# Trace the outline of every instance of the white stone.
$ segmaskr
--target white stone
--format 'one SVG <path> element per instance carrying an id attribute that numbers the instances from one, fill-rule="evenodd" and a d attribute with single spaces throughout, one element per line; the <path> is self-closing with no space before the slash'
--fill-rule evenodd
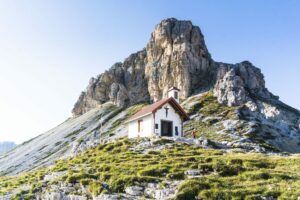
<path id="1" fill-rule="evenodd" d="M 130 186 L 132 187 L 127 187 L 125 190 L 126 193 L 133 196 L 139 196 L 143 195 L 144 189 L 142 187 L 136 186 Z"/>

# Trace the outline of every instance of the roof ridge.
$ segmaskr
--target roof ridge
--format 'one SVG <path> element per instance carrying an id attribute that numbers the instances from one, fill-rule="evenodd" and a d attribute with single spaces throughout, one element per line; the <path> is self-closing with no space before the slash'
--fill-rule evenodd
<path id="1" fill-rule="evenodd" d="M 161 107 L 167 103 L 172 102 L 171 105 L 173 108 L 179 110 L 181 115 L 182 115 L 185 120 L 190 119 L 184 110 L 176 100 L 172 97 L 168 97 L 160 100 L 154 103 L 143 108 L 135 114 L 128 119 L 127 122 L 129 122 L 139 118 L 155 112 Z"/>

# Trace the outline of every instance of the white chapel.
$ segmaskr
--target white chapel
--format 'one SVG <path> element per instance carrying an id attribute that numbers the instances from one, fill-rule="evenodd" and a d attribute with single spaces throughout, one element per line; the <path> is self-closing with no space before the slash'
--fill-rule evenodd
<path id="1" fill-rule="evenodd" d="M 188 115 L 186 113 L 179 103 L 179 95 L 180 89 L 173 87 L 168 90 L 167 98 L 158 101 L 151 105 L 147 106 L 132 116 L 127 120 L 128 130 L 128 138 L 141 137 L 163 136 L 172 137 L 183 137 L 183 122 L 189 119 Z"/>

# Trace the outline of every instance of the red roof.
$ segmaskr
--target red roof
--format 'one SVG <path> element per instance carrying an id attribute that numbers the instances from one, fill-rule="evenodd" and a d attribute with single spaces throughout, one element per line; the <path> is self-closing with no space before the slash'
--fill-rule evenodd
<path id="1" fill-rule="evenodd" d="M 169 97 L 171 98 L 166 98 L 156 102 L 154 104 L 147 106 L 144 108 L 143 108 L 138 112 L 132 116 L 126 121 L 128 122 L 134 120 L 152 113 L 154 113 L 164 105 L 167 103 L 168 103 L 176 110 L 174 111 L 178 111 L 178 112 L 183 119 L 184 121 L 189 119 L 188 115 L 186 113 L 183 109 L 177 102 L 173 97 Z"/>

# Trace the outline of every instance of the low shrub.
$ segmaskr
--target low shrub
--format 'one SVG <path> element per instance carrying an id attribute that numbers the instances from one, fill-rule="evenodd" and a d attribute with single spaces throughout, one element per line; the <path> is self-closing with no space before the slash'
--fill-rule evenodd
<path id="1" fill-rule="evenodd" d="M 81 179 L 80 182 L 81 185 L 85 186 L 90 184 L 91 181 L 92 183 L 92 180 L 90 179 Z"/>
<path id="2" fill-rule="evenodd" d="M 244 177 L 249 180 L 265 180 L 270 179 L 272 178 L 270 174 L 266 172 L 262 172 L 258 171 L 260 172 L 248 172 L 243 174 L 242 177 Z"/>
<path id="3" fill-rule="evenodd" d="M 202 169 L 200 170 L 205 173 L 213 172 L 214 170 L 213 165 L 211 164 L 202 164 L 202 163 L 198 165 L 198 169 Z"/>
<path id="4" fill-rule="evenodd" d="M 82 179 L 97 179 L 97 176 L 92 174 L 80 173 L 76 173 L 74 174 L 69 174 L 66 180 L 69 183 L 76 183 L 80 181 Z"/>
<path id="5" fill-rule="evenodd" d="M 213 167 L 216 172 L 217 172 L 222 176 L 235 176 L 239 174 L 239 172 L 243 171 L 243 166 L 242 166 L 238 164 L 229 164 L 231 165 L 226 164 L 223 160 L 215 160 L 213 163 Z"/>
<path id="6" fill-rule="evenodd" d="M 141 176 L 148 176 L 157 177 L 161 177 L 165 176 L 166 172 L 167 174 L 169 170 L 167 167 L 151 166 L 139 171 L 138 174 Z"/>
<path id="7" fill-rule="evenodd" d="M 185 177 L 184 172 L 172 172 L 174 173 L 169 173 L 167 176 L 167 178 L 178 180 L 183 180 Z"/>
<path id="8" fill-rule="evenodd" d="M 189 180 L 187 181 L 186 181 L 182 184 L 179 187 L 178 192 L 176 195 L 175 200 L 190 200 L 197 199 L 198 193 L 202 190 L 209 189 L 210 187 L 208 184 L 200 180 Z"/>
<path id="9" fill-rule="evenodd" d="M 124 192 L 125 188 L 131 186 L 132 186 L 138 183 L 153 182 L 157 182 L 157 179 L 151 177 L 143 176 L 125 175 L 127 176 L 111 177 L 110 182 L 110 186 L 112 191 L 115 192 Z"/>
<path id="10" fill-rule="evenodd" d="M 90 182 L 89 187 L 90 192 L 95 196 L 98 196 L 104 189 L 102 185 L 103 184 L 97 181 L 92 181 L 94 182 Z"/>

